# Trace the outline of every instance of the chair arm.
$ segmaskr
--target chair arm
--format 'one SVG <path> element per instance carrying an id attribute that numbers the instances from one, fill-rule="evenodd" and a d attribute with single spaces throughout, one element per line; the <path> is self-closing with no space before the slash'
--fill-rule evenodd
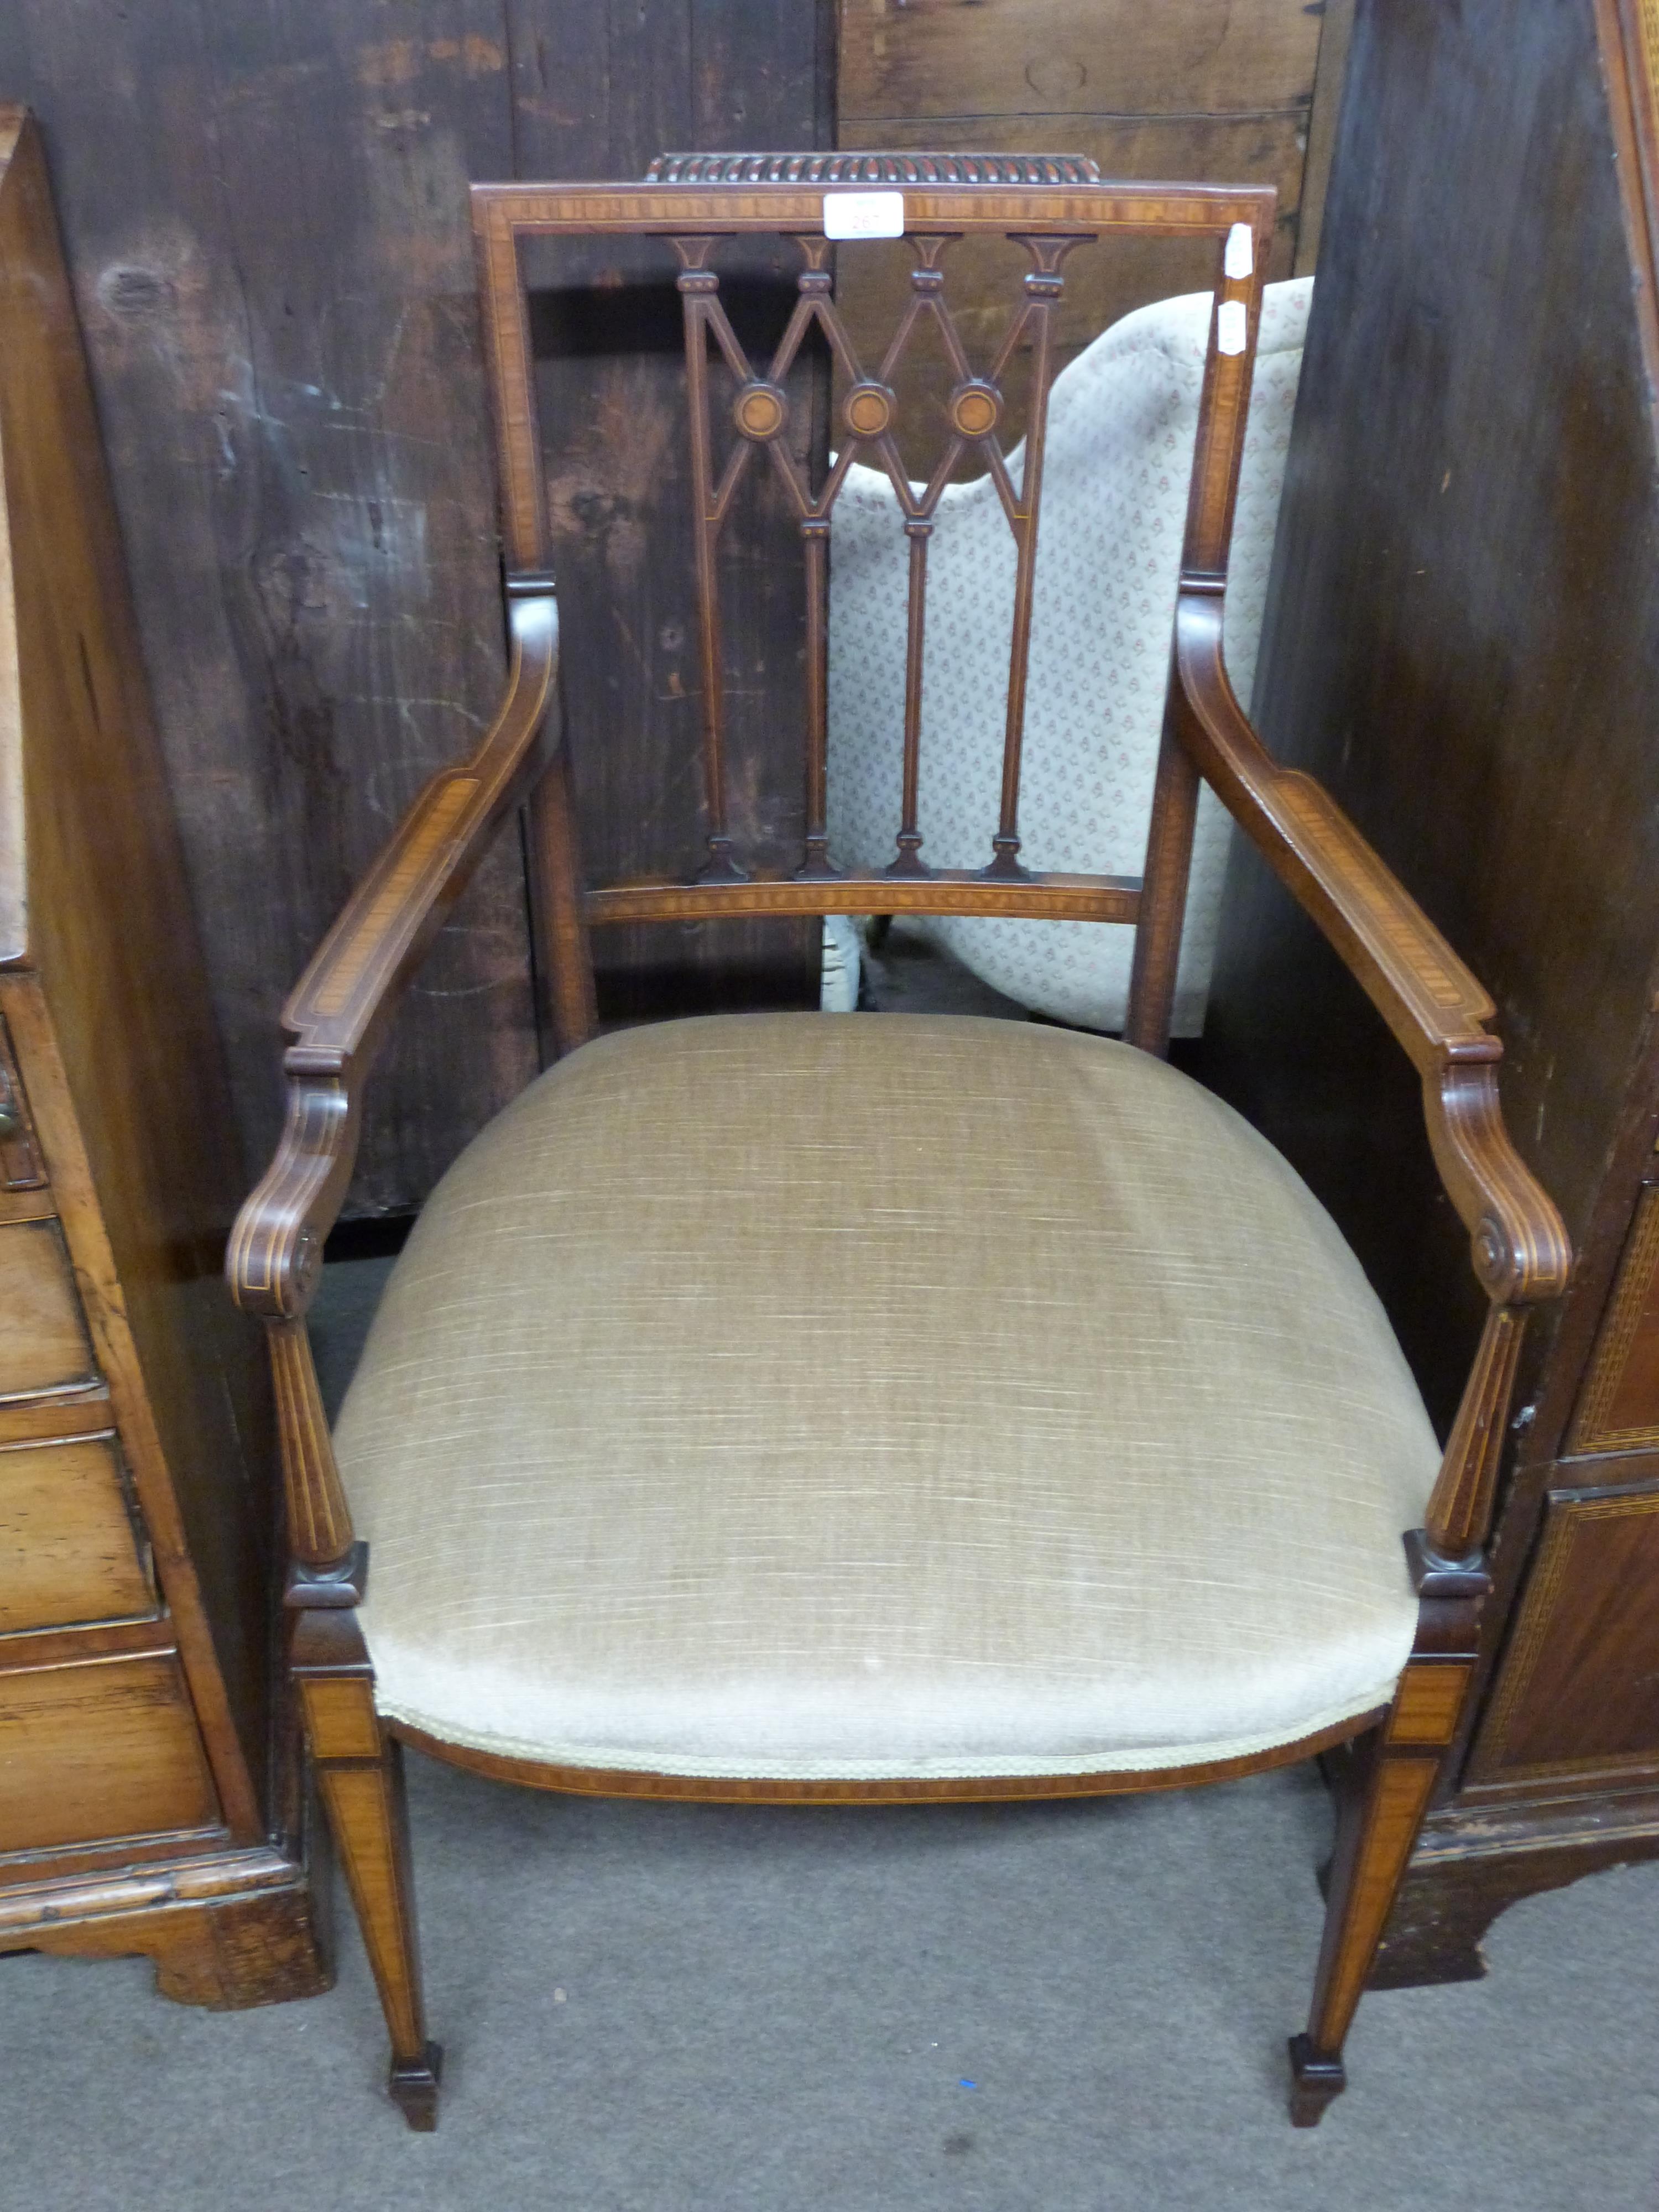
<path id="1" fill-rule="evenodd" d="M 546 732 L 558 657 L 557 612 L 550 580 L 537 578 L 508 586 L 513 659 L 495 719 L 472 757 L 431 778 L 351 896 L 284 1005 L 288 1115 L 273 1162 L 240 1212 L 229 1243 L 226 1270 L 234 1297 L 242 1308 L 272 1319 L 295 1319 L 309 1303 L 325 1237 L 338 1211 L 353 1168 L 361 1115 L 361 1085 L 405 983 L 464 890 L 495 828 L 524 799 L 557 746 Z"/>
<path id="2" fill-rule="evenodd" d="M 1572 1256 L 1565 1227 L 1553 1202 L 1516 1153 L 1504 1126 L 1496 1078 L 1503 1043 L 1484 1026 L 1496 1011 L 1489 995 L 1322 787 L 1306 774 L 1280 768 L 1266 750 L 1231 687 L 1222 654 L 1223 600 L 1218 593 L 1183 590 L 1177 607 L 1176 653 L 1183 711 L 1177 718 L 1182 742 L 1199 769 L 1370 996 L 1420 1073 L 1430 1143 L 1444 1186 L 1471 1234 L 1474 1268 L 1494 1304 L 1527 1303 L 1557 1296 L 1565 1289 Z"/>

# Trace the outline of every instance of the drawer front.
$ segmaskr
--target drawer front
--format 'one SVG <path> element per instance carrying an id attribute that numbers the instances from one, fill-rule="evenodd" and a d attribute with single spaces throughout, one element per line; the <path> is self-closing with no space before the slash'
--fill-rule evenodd
<path id="1" fill-rule="evenodd" d="M 47 1181 L 6 1023 L 0 1018 L 0 1199 L 15 1200 L 21 1194 L 44 1192 Z"/>
<path id="2" fill-rule="evenodd" d="M 61 1231 L 54 1220 L 0 1224 L 0 1400 L 89 1385 L 95 1375 L 93 1355 Z"/>
<path id="3" fill-rule="evenodd" d="M 1613 1495 L 1550 1496 L 1540 1538 L 1527 1574 L 1468 1772 L 1471 1783 L 1534 1779 L 1659 1766 L 1659 1488 Z"/>
<path id="4" fill-rule="evenodd" d="M 155 1593 L 130 1511 L 118 1452 L 112 1435 L 15 1444 L 0 1449 L 0 1634 L 155 1613 Z"/>
<path id="5" fill-rule="evenodd" d="M 210 1826 L 219 1820 L 219 1810 L 176 1656 L 172 1652 L 0 1674 L 0 1852 L 21 1851 Z"/>

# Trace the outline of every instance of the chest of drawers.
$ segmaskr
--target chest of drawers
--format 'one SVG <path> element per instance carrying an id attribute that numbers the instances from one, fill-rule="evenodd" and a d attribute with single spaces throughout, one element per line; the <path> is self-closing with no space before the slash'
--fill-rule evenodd
<path id="1" fill-rule="evenodd" d="M 150 1954 L 168 1995 L 222 2007 L 313 1992 L 326 1979 L 297 1848 L 298 1810 L 272 1701 L 273 1429 L 257 1352 L 218 1279 L 224 1236 L 240 1184 L 207 992 L 133 621 L 71 295 L 63 266 L 38 137 L 21 110 L 0 109 L 0 1949 Z"/>

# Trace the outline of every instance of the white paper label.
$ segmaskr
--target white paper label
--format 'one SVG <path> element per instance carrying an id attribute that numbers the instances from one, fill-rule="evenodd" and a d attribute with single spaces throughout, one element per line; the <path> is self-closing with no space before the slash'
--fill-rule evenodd
<path id="1" fill-rule="evenodd" d="M 1218 349 L 1223 355 L 1237 356 L 1246 350 L 1248 328 L 1247 311 L 1243 301 L 1228 301 L 1221 304 L 1218 312 Z"/>
<path id="2" fill-rule="evenodd" d="M 896 191 L 838 191 L 823 196 L 823 233 L 830 239 L 901 238 L 905 231 L 903 194 Z"/>
<path id="3" fill-rule="evenodd" d="M 1242 222 L 1231 226 L 1224 250 L 1224 268 L 1225 277 L 1231 280 L 1247 278 L 1254 272 L 1253 235 L 1250 226 Z"/>

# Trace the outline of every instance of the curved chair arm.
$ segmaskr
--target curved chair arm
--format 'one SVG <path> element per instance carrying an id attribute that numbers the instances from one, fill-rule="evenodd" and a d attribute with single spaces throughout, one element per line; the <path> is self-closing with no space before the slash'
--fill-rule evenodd
<path id="1" fill-rule="evenodd" d="M 1496 1011 L 1488 994 L 1322 786 L 1306 774 L 1280 768 L 1267 751 L 1232 690 L 1222 657 L 1222 598 L 1183 590 L 1177 613 L 1176 656 L 1186 713 L 1180 717 L 1182 740 L 1197 766 L 1363 987 L 1419 1072 L 1431 1145 L 1443 1184 L 1470 1233 L 1474 1269 L 1494 1304 L 1527 1304 L 1558 1296 L 1565 1287 L 1571 1256 L 1565 1226 L 1552 1200 L 1517 1154 L 1504 1126 L 1496 1079 L 1503 1043 L 1485 1027 Z"/>
<path id="2" fill-rule="evenodd" d="M 470 878 L 495 828 L 523 799 L 557 747 L 548 714 L 557 666 L 559 621 L 550 579 L 532 578 L 509 584 L 512 661 L 503 696 L 490 727 L 473 756 L 428 781 L 348 902 L 283 1006 L 288 1115 L 275 1158 L 238 1215 L 229 1243 L 226 1268 L 233 1295 L 243 1309 L 274 1321 L 297 1321 L 310 1301 L 324 1239 L 337 1214 L 354 1164 L 361 1110 L 361 1086 L 402 989 Z"/>

